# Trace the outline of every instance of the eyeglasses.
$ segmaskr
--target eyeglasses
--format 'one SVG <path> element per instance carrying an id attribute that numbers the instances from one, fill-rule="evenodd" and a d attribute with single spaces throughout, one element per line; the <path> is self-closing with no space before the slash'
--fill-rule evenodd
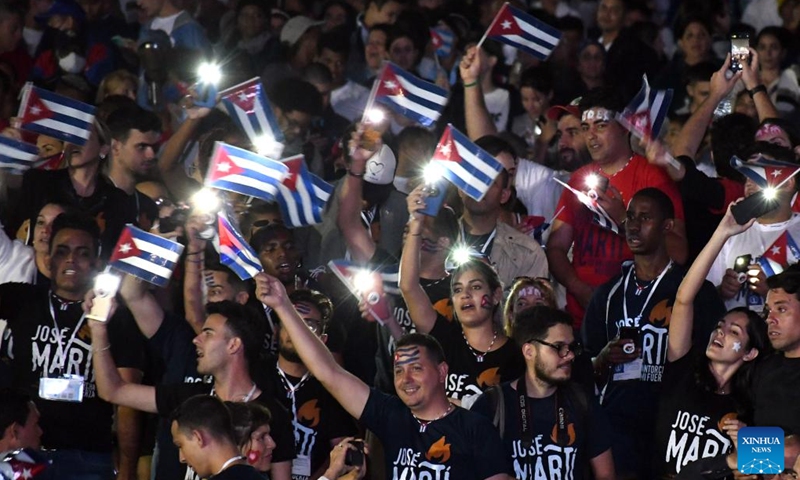
<path id="1" fill-rule="evenodd" d="M 320 334 L 324 332 L 323 331 L 321 323 L 315 320 L 309 319 L 304 319 L 304 321 L 307 326 L 312 332 L 316 334 Z"/>
<path id="2" fill-rule="evenodd" d="M 524 343 L 529 343 L 533 342 L 541 344 L 557 350 L 558 356 L 562 358 L 566 358 L 571 351 L 575 356 L 580 356 L 583 352 L 583 347 L 580 343 L 576 342 L 570 344 L 562 343 L 558 343 L 554 344 L 542 340 L 536 339 L 532 339 Z"/>

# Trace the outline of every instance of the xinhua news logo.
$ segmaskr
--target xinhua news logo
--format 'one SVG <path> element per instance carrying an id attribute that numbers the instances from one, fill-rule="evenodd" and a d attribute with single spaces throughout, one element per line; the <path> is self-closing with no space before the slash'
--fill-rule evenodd
<path id="1" fill-rule="evenodd" d="M 738 431 L 738 446 L 737 450 L 738 470 L 744 474 L 778 474 L 784 470 L 784 431 L 778 427 L 744 427 Z"/>

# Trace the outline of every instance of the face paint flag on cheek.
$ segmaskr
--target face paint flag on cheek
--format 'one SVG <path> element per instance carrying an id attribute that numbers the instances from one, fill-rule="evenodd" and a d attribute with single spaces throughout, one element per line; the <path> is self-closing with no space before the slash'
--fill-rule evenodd
<path id="1" fill-rule="evenodd" d="M 261 456 L 261 452 L 256 450 L 251 450 L 248 452 L 247 459 L 248 463 L 252 465 L 256 463 L 258 463 L 257 462 Z"/>
<path id="2" fill-rule="evenodd" d="M 488 295 L 483 295 L 482 299 L 481 300 L 481 307 L 485 309 L 492 309 L 493 305 Z"/>

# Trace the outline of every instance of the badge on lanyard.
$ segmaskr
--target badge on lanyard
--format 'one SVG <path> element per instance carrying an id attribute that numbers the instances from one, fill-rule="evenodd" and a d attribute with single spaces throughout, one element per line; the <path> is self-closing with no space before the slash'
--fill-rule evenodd
<path id="1" fill-rule="evenodd" d="M 84 377 L 79 375 L 64 375 L 57 378 L 48 378 L 44 377 L 40 379 L 39 388 L 39 397 L 46 400 L 56 401 L 73 402 L 78 403 L 82 402 L 84 393 Z"/>

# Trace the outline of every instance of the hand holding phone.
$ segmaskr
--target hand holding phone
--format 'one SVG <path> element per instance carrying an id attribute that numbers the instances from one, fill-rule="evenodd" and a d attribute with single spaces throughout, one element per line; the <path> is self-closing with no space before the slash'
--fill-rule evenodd
<path id="1" fill-rule="evenodd" d="M 97 321 L 104 322 L 108 320 L 113 306 L 113 301 L 120 286 L 121 282 L 121 277 L 110 273 L 102 273 L 95 278 L 94 287 L 95 296 L 92 302 L 92 306 L 90 311 L 85 317 Z"/>
<path id="2" fill-rule="evenodd" d="M 730 36 L 731 48 L 730 52 L 731 56 L 731 63 L 730 70 L 734 72 L 741 71 L 745 63 L 749 65 L 750 60 L 749 41 L 749 34 L 745 33 L 733 34 Z"/>

